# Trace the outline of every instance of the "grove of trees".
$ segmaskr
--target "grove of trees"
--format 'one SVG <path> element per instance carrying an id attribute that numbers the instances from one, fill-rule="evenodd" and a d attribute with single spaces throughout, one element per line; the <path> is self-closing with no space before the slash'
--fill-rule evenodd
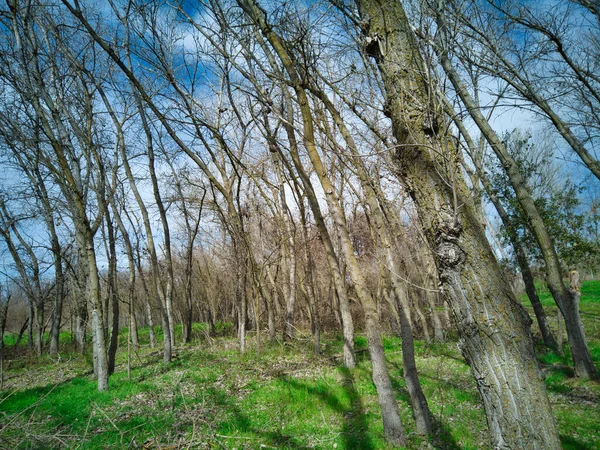
<path id="1" fill-rule="evenodd" d="M 562 348 L 562 333 L 553 336 L 533 280 L 542 277 L 560 310 L 577 378 L 597 378 L 579 311 L 580 291 L 563 280 L 571 268 L 594 277 L 600 265 L 599 215 L 600 187 L 600 7 L 591 0 L 551 0 L 535 3 L 519 0 L 310 0 L 294 2 L 250 0 L 106 0 L 5 0 L 0 8 L 0 238 L 1 244 L 0 337 L 9 329 L 21 336 L 27 332 L 29 347 L 37 354 L 59 355 L 61 330 L 71 330 L 77 350 L 85 352 L 90 332 L 97 389 L 106 390 L 115 367 L 119 328 L 127 327 L 130 347 L 138 347 L 138 328 L 149 325 L 151 346 L 161 346 L 163 363 L 170 363 L 175 346 L 191 342 L 194 322 L 204 322 L 209 335 L 222 323 L 234 324 L 240 352 L 247 351 L 249 332 L 258 352 L 266 341 L 292 341 L 309 330 L 315 354 L 320 353 L 322 331 L 342 333 L 344 366 L 355 367 L 354 332 L 365 331 L 387 442 L 399 446 L 407 443 L 385 358 L 382 333 L 390 328 L 401 335 L 404 376 L 419 434 L 432 433 L 432 417 L 420 384 L 413 340 L 442 341 L 454 330 L 482 398 L 493 448 L 561 448 L 558 433 L 534 351 L 530 318 L 520 302 L 514 279 L 522 279 L 546 347 Z M 511 114 L 527 117 L 519 127 L 504 125 Z M 183 342 L 176 342 L 174 329 L 181 324 Z M 155 324 L 162 329 L 162 343 L 157 342 Z"/>

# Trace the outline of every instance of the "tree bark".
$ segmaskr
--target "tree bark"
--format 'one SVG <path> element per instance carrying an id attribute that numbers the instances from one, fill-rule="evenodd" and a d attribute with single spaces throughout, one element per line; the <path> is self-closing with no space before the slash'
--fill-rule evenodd
<path id="1" fill-rule="evenodd" d="M 541 373 L 536 361 L 529 328 L 530 322 L 522 307 L 514 299 L 507 283 L 504 279 L 474 212 L 469 193 L 456 164 L 456 156 L 447 136 L 438 134 L 445 120 L 430 101 L 424 66 L 406 16 L 399 1 L 357 0 L 367 51 L 377 62 L 384 86 L 386 99 L 386 110 L 392 121 L 393 133 L 398 145 L 395 155 L 401 180 L 414 201 L 429 244 L 433 250 L 443 288 L 452 307 L 459 329 L 461 350 L 470 367 L 482 397 L 488 423 L 492 447 L 500 449 L 520 448 L 560 449 L 560 443 Z"/>
<path id="2" fill-rule="evenodd" d="M 576 376 L 591 379 L 596 378 L 596 371 L 587 345 L 578 307 L 578 296 L 567 289 L 562 280 L 562 273 L 560 263 L 552 240 L 538 211 L 515 162 L 508 150 L 486 120 L 477 104 L 468 91 L 460 76 L 450 61 L 447 51 L 438 39 L 435 48 L 444 70 L 469 113 L 488 142 L 504 168 L 514 190 L 519 203 L 527 216 L 531 227 L 543 255 L 546 267 L 546 282 L 558 306 L 565 318 L 565 323 L 570 344 Z M 448 39 L 444 31 L 446 26 L 441 12 L 438 11 L 436 18 L 440 31 L 440 39 Z"/>

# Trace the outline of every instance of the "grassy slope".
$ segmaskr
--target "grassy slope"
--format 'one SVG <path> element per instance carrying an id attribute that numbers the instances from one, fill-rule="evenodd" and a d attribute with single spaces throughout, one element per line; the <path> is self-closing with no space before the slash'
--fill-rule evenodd
<path id="1" fill-rule="evenodd" d="M 6 374 L 5 390 L 0 393 L 0 448 L 157 448 L 161 445 L 171 445 L 175 448 L 333 448 L 374 449 L 385 448 L 376 393 L 371 381 L 365 338 L 358 336 L 359 364 L 351 373 L 340 365 L 341 342 L 332 337 L 326 337 L 324 355 L 318 358 L 310 356 L 310 339 L 301 340 L 292 346 L 269 345 L 258 356 L 254 350 L 239 356 L 233 338 L 220 337 L 210 341 L 199 339 L 194 345 L 179 349 L 177 359 L 167 366 L 160 364 L 158 351 L 143 347 L 132 361 L 131 381 L 127 378 L 125 349 L 119 355 L 118 373 L 110 378 L 110 392 L 98 393 L 90 375 L 91 359 L 64 353 L 60 363 L 49 359 L 12 361 Z M 391 374 L 396 385 L 402 417 L 409 436 L 411 448 L 427 448 L 428 442 L 436 448 L 484 449 L 488 447 L 485 419 L 473 381 L 454 343 L 429 346 L 417 341 L 417 354 L 422 383 L 435 419 L 437 431 L 428 441 L 416 435 L 402 375 L 400 344 L 398 338 L 388 337 L 385 342 Z M 597 383 L 577 381 L 571 378 L 566 359 L 552 353 L 539 353 L 547 375 L 547 383 L 565 449 L 600 448 L 599 387 Z M 600 367 L 600 281 L 584 285 L 582 305 L 584 322 L 596 364 Z M 551 301 L 545 294 L 542 300 L 553 315 Z"/>

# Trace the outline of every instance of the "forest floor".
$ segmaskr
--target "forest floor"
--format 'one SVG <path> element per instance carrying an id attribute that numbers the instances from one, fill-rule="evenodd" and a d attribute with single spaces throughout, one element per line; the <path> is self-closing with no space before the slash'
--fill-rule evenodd
<path id="1" fill-rule="evenodd" d="M 302 336 L 293 344 L 269 344 L 256 351 L 254 337 L 249 339 L 249 351 L 241 356 L 238 351 L 235 338 L 222 329 L 219 337 L 206 338 L 201 331 L 193 344 L 177 348 L 173 362 L 167 365 L 161 363 L 160 351 L 145 344 L 132 356 L 130 376 L 127 372 L 126 332 L 123 337 L 116 372 L 110 379 L 108 392 L 98 393 L 91 372 L 91 358 L 64 351 L 59 359 L 9 355 L 5 362 L 4 388 L 0 393 L 0 449 L 34 448 L 153 448 L 172 449 L 195 448 L 248 449 L 271 448 L 386 449 L 376 391 L 370 379 L 370 365 L 364 336 L 358 335 L 356 341 L 358 365 L 354 371 L 347 371 L 341 364 L 341 341 L 332 335 L 323 338 L 323 354 L 318 357 L 311 355 L 311 336 Z M 400 344 L 398 337 L 387 336 L 384 340 L 391 375 L 411 448 L 478 449 L 489 448 L 485 419 L 480 398 L 468 369 L 454 342 L 428 345 L 420 340 L 416 342 L 417 361 L 421 381 L 434 418 L 436 433 L 428 437 L 417 436 L 402 375 Z M 600 449 L 600 383 L 574 379 L 567 355 L 561 356 L 537 347 L 564 449 Z M 596 366 L 600 369 L 600 281 L 584 283 L 581 308 L 589 344 Z M 548 294 L 543 294 L 543 301 L 550 316 L 555 317 L 556 310 Z M 141 332 L 142 343 L 148 342 L 148 329 Z"/>

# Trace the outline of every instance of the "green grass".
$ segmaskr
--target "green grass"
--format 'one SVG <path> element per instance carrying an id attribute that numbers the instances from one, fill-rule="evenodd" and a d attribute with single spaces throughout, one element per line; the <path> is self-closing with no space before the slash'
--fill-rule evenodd
<path id="1" fill-rule="evenodd" d="M 564 339 L 565 345 L 563 355 L 549 350 L 543 346 L 535 319 L 532 326 L 539 360 L 546 374 L 546 383 L 559 428 L 563 449 L 600 449 L 600 387 L 598 382 L 578 381 L 573 376 L 570 351 L 565 333 Z M 580 310 L 590 352 L 596 368 L 600 370 L 600 280 L 584 281 L 581 289 Z M 536 286 L 553 332 L 556 337 L 558 308 L 546 286 L 539 282 Z M 531 316 L 535 317 L 528 298 L 524 294 L 522 301 Z"/>
<path id="2" fill-rule="evenodd" d="M 323 354 L 318 357 L 312 356 L 310 339 L 302 339 L 286 345 L 262 343 L 259 354 L 252 336 L 248 341 L 249 352 L 240 356 L 229 325 L 222 326 L 218 337 L 207 340 L 199 323 L 195 328 L 195 340 L 192 345 L 176 348 L 177 358 L 167 366 L 161 363 L 160 347 L 149 349 L 149 329 L 140 330 L 141 349 L 132 358 L 131 380 L 126 375 L 126 347 L 119 351 L 117 373 L 110 378 L 108 392 L 98 393 L 91 372 L 91 361 L 74 353 L 62 352 L 60 361 L 47 357 L 36 359 L 23 357 L 9 361 L 5 376 L 5 388 L 0 394 L 0 448 L 158 448 L 169 444 L 173 448 L 268 448 L 377 449 L 386 448 L 377 396 L 371 377 L 366 338 L 360 334 L 356 338 L 358 366 L 352 371 L 344 369 L 340 361 L 342 342 L 338 335 L 324 335 Z M 469 371 L 454 342 L 428 345 L 418 340 L 415 344 L 421 382 L 433 415 L 436 433 L 428 438 L 417 436 L 404 380 L 399 338 L 385 335 L 384 346 L 401 414 L 409 439 L 409 448 L 489 449 L 485 418 L 479 395 Z M 574 380 L 567 355 L 539 351 L 539 357 L 546 374 L 546 383 L 565 449 L 600 449 L 599 385 L 594 382 Z M 584 284 L 582 303 L 583 318 L 590 343 L 598 342 L 600 334 L 594 326 L 595 315 L 600 307 L 600 282 Z M 594 344 L 592 350 L 596 364 L 600 366 L 598 346 Z M 120 343 L 125 344 L 126 333 L 123 329 Z M 157 333 L 158 345 L 163 335 Z"/>

